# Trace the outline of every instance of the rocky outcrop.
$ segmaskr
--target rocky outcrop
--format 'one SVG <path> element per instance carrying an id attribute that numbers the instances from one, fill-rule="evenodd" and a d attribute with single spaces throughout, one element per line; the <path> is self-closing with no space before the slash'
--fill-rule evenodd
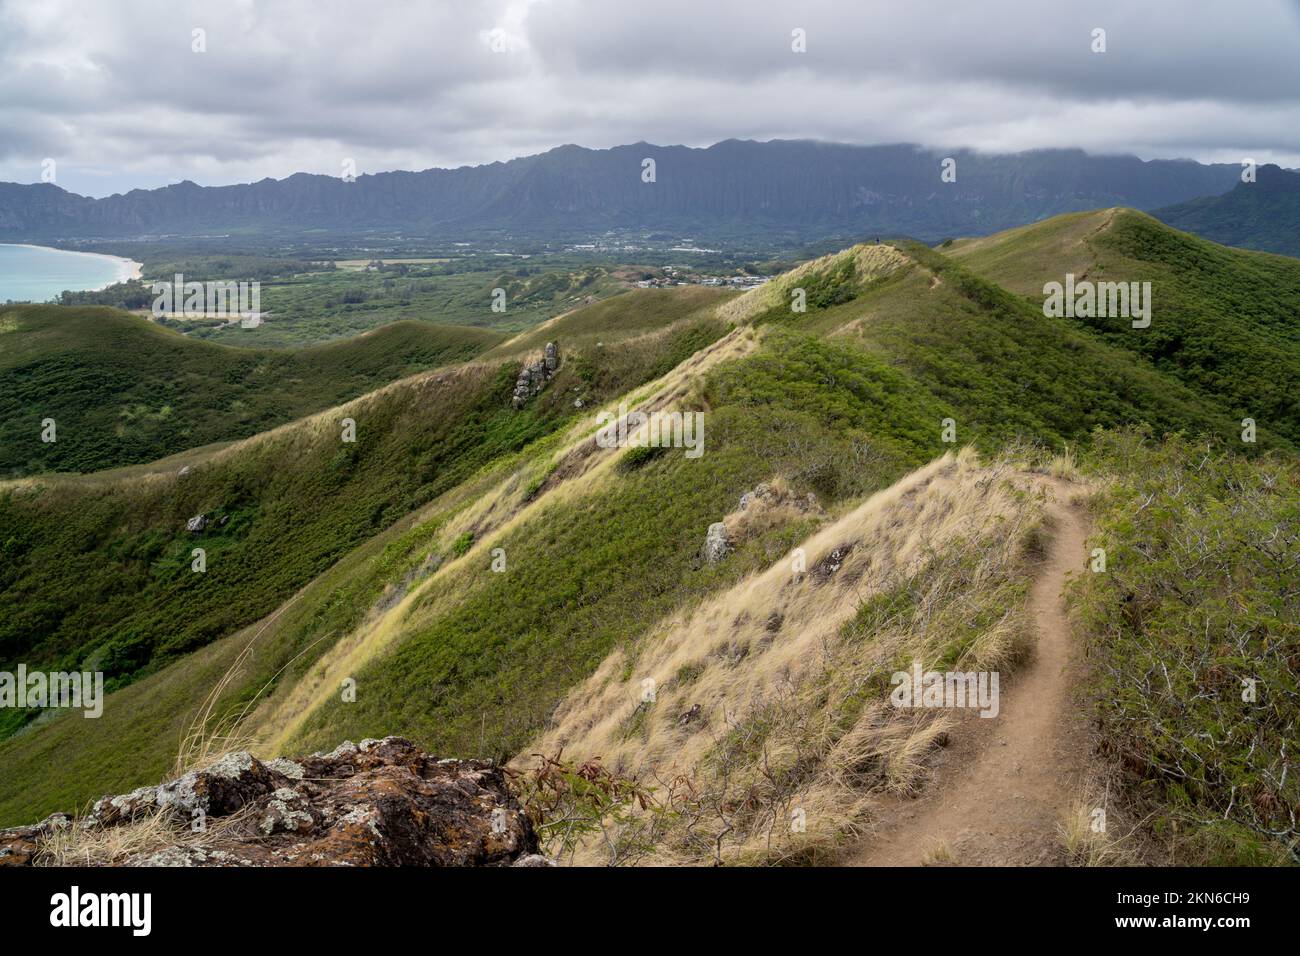
<path id="1" fill-rule="evenodd" d="M 0 866 L 22 866 L 31 865 L 39 851 L 41 843 L 57 832 L 67 829 L 71 826 L 71 818 L 61 813 L 56 813 L 37 824 L 13 828 L 0 831 Z"/>
<path id="2" fill-rule="evenodd" d="M 198 533 L 204 531 L 208 524 L 208 517 L 204 514 L 199 514 L 188 519 L 186 523 L 186 531 L 192 533 Z"/>
<path id="3" fill-rule="evenodd" d="M 545 344 L 542 360 L 524 365 L 516 382 L 512 398 L 512 406 L 518 410 L 539 393 L 556 373 L 560 365 L 560 355 L 558 345 L 552 341 Z"/>
<path id="4" fill-rule="evenodd" d="M 794 495 L 782 484 L 759 483 L 753 490 L 742 494 L 738 503 L 738 512 L 745 512 L 761 505 L 772 507 L 780 505 L 788 505 L 802 511 L 815 511 L 819 509 L 819 504 L 815 495 L 810 492 L 802 498 Z"/>
<path id="5" fill-rule="evenodd" d="M 727 527 L 724 522 L 715 522 L 709 526 L 704 547 L 704 560 L 711 565 L 720 562 L 731 552 L 732 548 Z"/>
<path id="6" fill-rule="evenodd" d="M 752 528 L 756 525 L 760 528 L 777 520 L 789 520 L 822 513 L 816 495 L 810 492 L 802 496 L 795 495 L 784 480 L 776 479 L 770 483 L 761 483 L 741 495 L 736 509 L 723 520 L 709 525 L 702 551 L 704 561 L 708 564 L 715 564 L 723 560 L 752 535 Z"/>
<path id="7" fill-rule="evenodd" d="M 329 754 L 316 754 L 297 761 L 279 759 L 263 762 L 246 752 L 231 753 L 208 766 L 161 785 L 101 799 L 80 821 L 58 814 L 37 825 L 0 831 L 0 865 L 31 865 L 43 841 L 56 831 L 74 828 L 89 830 L 123 827 L 163 818 L 166 826 L 141 826 L 144 842 L 116 841 L 131 848 L 115 859 L 92 859 L 91 863 L 136 866 L 390 866 L 545 865 L 532 825 L 509 790 L 502 768 L 484 762 L 437 759 L 401 737 L 345 743 Z"/>

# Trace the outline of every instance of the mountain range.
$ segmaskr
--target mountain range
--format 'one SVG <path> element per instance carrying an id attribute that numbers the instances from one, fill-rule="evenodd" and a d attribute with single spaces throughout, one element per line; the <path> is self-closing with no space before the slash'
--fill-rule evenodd
<path id="1" fill-rule="evenodd" d="M 1177 228 L 1196 233 L 1219 243 L 1300 257 L 1300 173 L 1267 164 L 1258 169 L 1255 182 L 1239 182 L 1235 188 L 1219 196 L 1204 197 L 1155 211 L 1156 217 Z"/>
<path id="2" fill-rule="evenodd" d="M 1093 155 L 1071 148 L 1004 154 L 930 150 L 911 145 L 860 146 L 809 141 L 726 141 L 704 148 L 639 143 L 600 150 L 567 144 L 540 154 L 473 167 L 384 172 L 354 179 L 302 173 L 240 185 L 205 187 L 189 182 L 95 199 L 70 193 L 53 184 L 0 184 L 0 237 L 15 239 L 123 238 L 148 235 L 187 236 L 227 232 L 290 235 L 312 229 L 350 235 L 378 230 L 439 238 L 505 236 L 571 239 L 609 232 L 662 232 L 699 241 L 802 242 L 869 235 L 908 236 L 932 242 L 958 235 L 986 234 L 1063 213 L 1116 205 L 1151 210 L 1223 193 L 1239 180 L 1237 165 Z M 953 182 L 941 179 L 945 159 L 955 160 Z M 653 182 L 643 175 L 646 159 L 654 159 Z"/>

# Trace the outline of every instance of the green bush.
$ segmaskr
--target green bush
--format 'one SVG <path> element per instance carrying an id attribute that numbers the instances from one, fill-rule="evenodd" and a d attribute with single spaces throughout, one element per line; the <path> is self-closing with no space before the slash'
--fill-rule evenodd
<path id="1" fill-rule="evenodd" d="M 1296 570 L 1300 565 L 1300 468 L 1294 459 L 1269 456 L 1249 459 L 1216 446 L 1175 437 L 1156 444 L 1138 430 L 1098 433 L 1091 463 L 1111 478 L 1100 498 L 1093 546 L 1105 549 L 1106 571 L 1084 574 L 1075 593 L 1092 645 L 1103 752 L 1114 762 L 1133 796 L 1150 807 L 1152 834 L 1169 840 L 1170 852 L 1182 862 L 1247 863 L 1286 858 L 1300 862 L 1300 833 L 1294 811 L 1300 804 L 1300 776 L 1294 772 L 1295 750 L 1300 737 L 1300 592 Z"/>

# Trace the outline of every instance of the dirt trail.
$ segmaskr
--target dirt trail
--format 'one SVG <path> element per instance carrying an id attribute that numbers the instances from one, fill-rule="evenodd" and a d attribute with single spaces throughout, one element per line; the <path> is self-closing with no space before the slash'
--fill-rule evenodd
<path id="1" fill-rule="evenodd" d="M 951 744 L 939 754 L 935 774 L 919 798 L 895 798 L 884 802 L 874 831 L 845 863 L 855 866 L 904 866 L 946 861 L 960 865 L 1051 865 L 1065 862 L 1059 828 L 1076 796 L 1087 769 L 1086 711 L 1078 702 L 1083 664 L 1070 636 L 1062 590 L 1068 576 L 1085 568 L 1086 519 L 1082 509 L 1068 503 L 1080 489 L 1065 482 L 1042 479 L 1053 495 L 1046 509 L 1052 520 L 1049 550 L 1032 588 L 1029 609 L 1039 629 L 1035 655 L 1000 687 L 1000 712 L 997 718 L 962 717 L 950 735 Z"/>

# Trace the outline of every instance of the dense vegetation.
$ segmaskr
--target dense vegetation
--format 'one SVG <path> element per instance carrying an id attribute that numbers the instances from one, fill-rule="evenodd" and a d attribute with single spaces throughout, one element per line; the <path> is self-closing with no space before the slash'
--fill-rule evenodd
<path id="1" fill-rule="evenodd" d="M 1097 240 L 1106 277 L 1119 274 L 1153 283 L 1152 327 L 1135 331 L 1123 320 L 1086 320 L 1095 333 L 1145 358 L 1157 369 L 1188 385 L 1232 419 L 1253 418 L 1260 432 L 1300 449 L 1300 322 L 1296 322 L 1296 307 L 1300 299 L 1300 261 L 1271 255 L 1242 253 L 1165 227 L 1149 217 L 1130 212 L 1119 216 Z"/>
<path id="2" fill-rule="evenodd" d="M 1293 384 L 1300 380 L 1300 326 L 1295 317 L 1295 303 L 1300 300 L 1300 260 L 1231 249 L 1170 229 L 1148 216 L 1129 210 L 1102 210 L 1037 224 L 953 248 L 956 260 L 983 279 L 1022 295 L 1027 308 L 1041 316 L 1044 283 L 1063 282 L 1067 272 L 1096 281 L 1151 282 L 1152 308 L 1150 327 L 1134 330 L 1128 318 L 1080 318 L 1059 320 L 1058 326 L 1086 331 L 1092 337 L 1138 358 L 1142 364 L 1187 387 L 1224 425 L 1209 430 L 1227 440 L 1239 430 L 1242 418 L 1255 420 L 1262 445 L 1300 449 L 1300 397 Z"/>
<path id="3" fill-rule="evenodd" d="M 308 272 L 266 281 L 261 284 L 261 308 L 271 315 L 259 328 L 248 330 L 216 322 L 188 321 L 176 324 L 198 337 L 214 341 L 276 347 L 306 345 L 367 331 L 399 320 L 420 320 L 504 331 L 520 331 L 567 310 L 623 290 L 623 286 L 603 267 L 558 257 L 544 266 L 522 265 L 502 274 L 500 260 L 469 265 L 440 259 L 371 267 L 365 262 L 332 271 Z M 493 298 L 496 288 L 505 291 L 504 299 Z M 499 301 L 504 311 L 493 309 Z M 241 277 L 227 273 L 224 278 Z"/>
<path id="4" fill-rule="evenodd" d="M 153 460 L 208 443 L 246 437 L 360 395 L 390 381 L 437 366 L 468 360 L 501 341 L 502 336 L 488 331 L 412 322 L 393 324 L 367 336 L 299 351 L 234 348 L 197 341 L 160 328 L 144 319 L 107 309 L 24 306 L 0 310 L 0 477 L 16 477 L 48 471 L 85 472 Z M 55 420 L 55 442 L 42 441 L 43 420 Z"/>
<path id="5" fill-rule="evenodd" d="M 1176 228 L 1192 232 L 1218 243 L 1300 257 L 1300 173 L 1270 165 L 1259 166 L 1254 183 L 1239 183 L 1230 191 L 1221 195 L 1203 197 L 1154 211 L 1153 215 Z"/>
<path id="6" fill-rule="evenodd" d="M 312 715 L 300 744 L 307 747 L 340 734 L 370 735 L 394 720 L 441 751 L 510 755 L 537 733 L 551 707 L 619 642 L 635 639 L 651 621 L 761 567 L 792 544 L 791 529 L 777 529 L 773 539 L 755 539 L 724 565 L 710 568 L 699 561 L 704 528 L 734 508 L 739 494 L 776 473 L 832 504 L 874 492 L 943 450 L 937 426 L 928 430 L 926 397 L 903 384 L 905 394 L 890 398 L 898 376 L 871 355 L 805 337 L 774 340 L 754 358 L 720 366 L 704 386 L 706 453 L 694 461 L 675 448 L 622 468 L 601 492 L 547 506 L 534 520 L 499 541 L 509 558 L 509 573 L 490 574 L 485 560 L 422 599 L 399 646 L 355 675 L 364 691 L 354 703 L 329 702 Z M 901 440 L 871 426 L 892 416 L 904 430 Z M 825 376 L 834 368 L 840 389 L 828 393 Z M 455 589 L 457 601 L 447 602 L 447 588 Z M 765 396 L 785 395 L 779 404 Z"/>
<path id="7" fill-rule="evenodd" d="M 1294 730 L 1294 652 L 1272 627 L 1296 624 L 1285 564 L 1270 564 L 1267 527 L 1295 528 L 1295 468 L 1266 450 L 1289 454 L 1295 410 L 1228 344 L 1206 359 L 1219 317 L 1230 335 L 1263 335 L 1280 344 L 1268 375 L 1288 375 L 1294 322 L 1274 295 L 1292 276 L 1271 258 L 1196 246 L 1120 218 L 1105 249 L 1108 267 L 1139 255 L 1178 284 L 1166 329 L 1190 345 L 1147 352 L 1119 329 L 1043 317 L 1039 303 L 998 279 L 996 261 L 901 245 L 913 262 L 866 280 L 842 260 L 810 276 L 809 312 L 772 308 L 727 339 L 723 362 L 682 371 L 671 401 L 706 415 L 704 457 L 690 460 L 678 449 L 624 453 L 594 475 L 576 452 L 591 411 L 606 400 L 646 398 L 646 382 L 672 371 L 728 331 L 711 313 L 729 294 L 700 287 L 619 294 L 487 351 L 473 369 L 421 376 L 323 416 L 217 452 L 198 455 L 184 479 L 170 467 L 146 478 L 48 478 L 0 489 L 0 605 L 0 669 L 9 662 L 102 668 L 120 689 L 101 721 L 12 715 L 0 746 L 0 819 L 18 821 L 154 778 L 171 762 L 179 729 L 219 678 L 232 672 L 219 709 L 234 712 L 264 690 L 286 707 L 316 687 L 282 740 L 292 749 L 333 748 L 341 738 L 403 733 L 444 754 L 506 757 L 533 739 L 557 702 L 616 647 L 636 648 L 655 623 L 778 559 L 816 523 L 806 517 L 760 529 L 719 566 L 700 560 L 706 527 L 734 510 L 739 494 L 777 476 L 834 514 L 942 453 L 970 442 L 992 451 L 1023 438 L 1059 449 L 1101 428 L 1142 421 L 1155 432 L 1237 436 L 1241 401 L 1267 404 L 1259 443 L 1202 458 L 1175 439 L 1160 452 L 1116 439 L 1098 450 L 1098 471 L 1121 476 L 1102 503 L 1112 573 L 1089 581 L 1085 607 L 1097 624 L 1100 661 L 1157 660 L 1164 636 L 1188 653 L 1207 653 L 1213 682 L 1248 657 L 1279 711 L 1251 715 L 1264 745 Z M 1242 757 L 1242 726 L 1179 694 L 1142 696 L 1116 684 L 1105 721 L 1131 721 L 1117 738 L 1134 789 L 1181 823 L 1225 812 L 1215 780 L 1172 782 L 1186 768 L 1167 759 L 1180 746 L 1239 782 L 1266 826 L 1295 793 L 1269 790 L 1269 745 Z M 510 394 L 522 353 L 555 338 L 562 346 L 561 372 L 525 410 L 511 409 Z M 342 659 L 359 686 L 356 702 L 340 702 L 309 668 L 336 647 L 378 635 L 374 653 Z M 1230 813 L 1207 855 L 1270 857 L 1275 844 Z M 1213 628 L 1246 627 L 1245 643 L 1193 644 L 1207 620 Z M 1023 245 L 1006 260 L 1062 271 L 1058 254 Z M 185 533 L 185 519 L 203 512 L 212 522 L 201 534 Z M 357 443 L 340 442 L 340 418 L 356 418 Z M 1198 362 L 1214 360 L 1248 376 L 1243 384 Z M 505 574 L 490 568 L 489 543 L 509 556 Z M 207 572 L 190 572 L 191 548 L 207 549 Z M 254 632 L 250 626 L 279 607 L 283 613 Z M 944 441 L 944 419 L 955 421 L 955 441 Z M 253 632 L 259 635 L 247 658 L 238 653 Z"/>
<path id="8" fill-rule="evenodd" d="M 1300 575 L 1300 468 L 1293 457 L 1246 458 L 1222 446 L 1174 438 L 1155 443 L 1138 430 L 1099 434 L 1091 463 L 1106 484 L 1096 503 L 1098 518 L 1092 544 L 1105 550 L 1105 572 L 1084 575 L 1078 594 L 1095 665 L 1102 746 L 1154 834 L 1180 862 L 1222 864 L 1300 862 L 1300 834 L 1294 812 L 1300 804 L 1300 779 L 1294 771 L 1295 749 L 1300 737 Z"/>
<path id="9" fill-rule="evenodd" d="M 665 363 L 674 365 L 723 329 L 717 322 L 680 327 L 655 355 L 610 350 L 593 361 L 614 374 L 592 375 L 579 360 L 566 364 L 541 397 L 522 411 L 511 408 L 510 397 L 518 362 L 485 365 L 401 384 L 323 417 L 232 447 L 194 465 L 187 475 L 164 474 L 148 480 L 37 481 L 0 491 L 0 603 L 13 610 L 0 623 L 0 661 L 73 669 L 89 661 L 116 687 L 258 619 L 353 548 L 494 461 L 551 432 L 578 413 L 568 396 L 575 387 L 595 400 L 633 388 Z M 201 534 L 185 531 L 188 517 L 204 513 L 211 523 Z M 341 419 L 346 415 L 356 421 L 356 442 L 342 442 Z M 207 571 L 193 574 L 191 550 L 205 548 Z"/>

